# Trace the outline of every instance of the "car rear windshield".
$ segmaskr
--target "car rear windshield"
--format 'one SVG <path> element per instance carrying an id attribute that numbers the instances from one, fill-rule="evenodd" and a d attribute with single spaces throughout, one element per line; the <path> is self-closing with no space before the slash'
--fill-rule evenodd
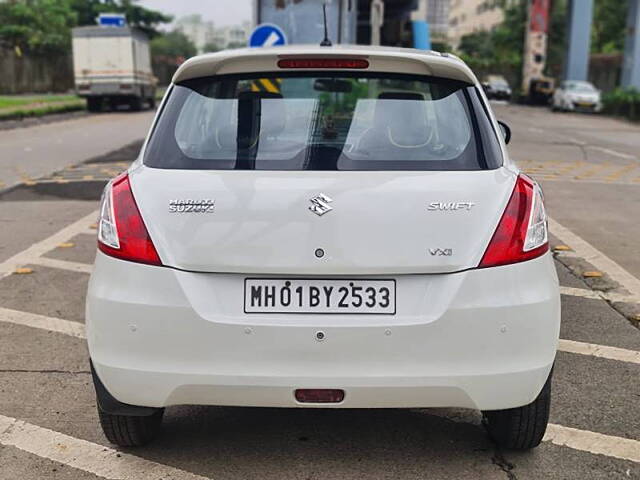
<path id="1" fill-rule="evenodd" d="M 144 158 L 145 165 L 157 168 L 243 170 L 478 170 L 496 168 L 502 164 L 497 139 L 475 88 L 469 84 L 438 78 L 387 74 L 320 72 L 312 73 L 215 76 L 186 81 L 173 87 L 150 139 Z"/>

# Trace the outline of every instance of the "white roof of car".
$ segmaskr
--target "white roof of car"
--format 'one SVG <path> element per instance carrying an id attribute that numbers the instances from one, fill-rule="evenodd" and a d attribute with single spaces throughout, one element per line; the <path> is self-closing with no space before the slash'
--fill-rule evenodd
<path id="1" fill-rule="evenodd" d="M 477 79 L 467 65 L 457 57 L 450 54 L 421 50 L 390 47 L 378 47 L 351 45 L 338 45 L 330 47 L 324 47 L 313 45 L 293 45 L 289 46 L 235 49 L 197 56 L 188 60 L 179 67 L 173 78 L 174 83 L 201 77 L 226 74 L 283 71 L 288 70 L 277 67 L 277 61 L 281 59 L 302 58 L 336 58 L 365 59 L 369 61 L 369 68 L 359 71 L 369 71 L 425 75 L 453 79 L 475 84 Z"/>

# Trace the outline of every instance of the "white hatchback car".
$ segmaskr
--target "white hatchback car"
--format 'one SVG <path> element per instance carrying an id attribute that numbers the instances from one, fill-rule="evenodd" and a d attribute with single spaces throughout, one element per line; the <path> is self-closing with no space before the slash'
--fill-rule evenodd
<path id="1" fill-rule="evenodd" d="M 460 407 L 483 410 L 489 435 L 500 445 L 524 450 L 540 443 L 548 420 L 551 373 L 558 343 L 560 312 L 558 282 L 547 240 L 547 221 L 540 188 L 510 161 L 504 144 L 509 128 L 496 122 L 477 78 L 461 60 L 447 54 L 390 48 L 296 46 L 228 51 L 196 57 L 183 64 L 173 78 L 138 160 L 104 189 L 99 226 L 99 249 L 87 296 L 87 334 L 101 424 L 109 441 L 124 446 L 145 444 L 158 433 L 164 407 L 186 404 L 237 406 L 362 408 Z"/>
<path id="2" fill-rule="evenodd" d="M 556 111 L 560 110 L 565 111 L 598 112 L 602 111 L 601 92 L 590 83 L 585 81 L 570 81 L 563 81 L 555 91 L 551 100 L 551 106 L 552 110 Z"/>

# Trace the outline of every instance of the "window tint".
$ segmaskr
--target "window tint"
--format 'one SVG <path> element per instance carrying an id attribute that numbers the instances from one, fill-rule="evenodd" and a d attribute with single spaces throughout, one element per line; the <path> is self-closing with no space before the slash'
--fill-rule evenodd
<path id="1" fill-rule="evenodd" d="M 144 159 L 146 165 L 159 168 L 287 170 L 467 170 L 495 168 L 503 162 L 494 155 L 495 145 L 483 146 L 483 142 L 495 141 L 495 136 L 479 130 L 487 127 L 486 112 L 471 100 L 475 88 L 463 83 L 426 77 L 388 75 L 329 73 L 320 74 L 280 74 L 244 77 L 236 76 L 209 77 L 185 82 L 174 87 L 150 140 Z M 486 118 L 480 124 L 474 115 L 481 115 Z"/>
<path id="2" fill-rule="evenodd" d="M 595 87 L 591 84 L 587 82 L 579 81 L 572 81 L 570 82 L 566 82 L 566 89 L 578 92 L 595 92 Z"/>

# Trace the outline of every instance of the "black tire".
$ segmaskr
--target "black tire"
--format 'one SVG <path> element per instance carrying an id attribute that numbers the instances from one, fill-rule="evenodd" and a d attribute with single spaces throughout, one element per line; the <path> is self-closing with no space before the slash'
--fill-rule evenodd
<path id="1" fill-rule="evenodd" d="M 98 112 L 102 110 L 102 98 L 100 97 L 87 97 L 87 110 L 90 112 Z"/>
<path id="2" fill-rule="evenodd" d="M 156 105 L 156 102 L 155 97 L 149 97 L 149 102 L 148 100 L 149 108 L 151 109 L 155 109 Z"/>
<path id="3" fill-rule="evenodd" d="M 129 102 L 130 108 L 133 111 L 141 111 L 142 109 L 142 99 L 139 97 L 132 97 Z"/>
<path id="4" fill-rule="evenodd" d="M 500 447 L 515 450 L 528 450 L 539 445 L 545 433 L 548 422 L 551 398 L 551 380 L 552 374 L 550 374 L 537 398 L 530 404 L 520 407 L 510 409 L 487 411 L 483 411 L 484 424 L 492 440 Z"/>
<path id="5" fill-rule="evenodd" d="M 135 447 L 145 445 L 157 437 L 160 431 L 164 409 L 158 409 L 158 411 L 149 416 L 115 415 L 102 411 L 98 405 L 98 412 L 101 426 L 107 439 L 112 443 L 122 447 Z"/>

